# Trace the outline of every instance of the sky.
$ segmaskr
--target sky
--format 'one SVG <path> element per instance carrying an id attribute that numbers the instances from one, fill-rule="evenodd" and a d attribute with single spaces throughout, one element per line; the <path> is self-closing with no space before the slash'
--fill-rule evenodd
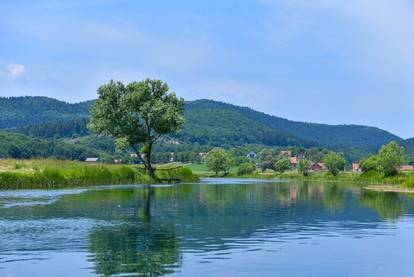
<path id="1" fill-rule="evenodd" d="M 188 100 L 206 98 L 249 107 L 274 115 L 292 120 L 333 124 L 361 124 L 383 128 L 404 138 L 414 137 L 414 39 L 412 27 L 414 23 L 414 1 L 404 0 L 173 0 L 69 0 L 1 0 L 0 5 L 0 96 L 42 95 L 70 102 L 77 102 L 96 98 L 96 88 L 112 79 L 126 83 L 147 78 L 162 79 L 180 96 Z"/>

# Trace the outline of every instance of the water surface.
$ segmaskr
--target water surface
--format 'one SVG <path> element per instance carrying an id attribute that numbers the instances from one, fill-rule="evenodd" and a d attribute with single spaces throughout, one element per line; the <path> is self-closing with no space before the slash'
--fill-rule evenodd
<path id="1" fill-rule="evenodd" d="M 54 190 L 0 191 L 0 276 L 214 276 L 414 276 L 414 265 L 411 252 L 414 246 L 414 198 L 405 194 L 366 191 L 348 184 L 225 179 L 221 180 L 208 179 L 196 184 L 182 184 L 174 186 L 154 186 L 150 189 L 144 186 L 108 186 L 83 189 Z"/>

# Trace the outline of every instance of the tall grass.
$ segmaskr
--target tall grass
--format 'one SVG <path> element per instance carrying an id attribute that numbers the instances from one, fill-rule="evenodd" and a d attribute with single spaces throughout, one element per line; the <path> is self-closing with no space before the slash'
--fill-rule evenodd
<path id="1" fill-rule="evenodd" d="M 129 166 L 121 165 L 88 164 L 84 163 L 68 161 L 44 160 L 35 160 L 19 161 L 19 166 L 15 166 L 16 162 L 9 160 L 2 160 L 0 163 L 1 172 L 0 173 L 0 189 L 51 188 L 61 188 L 108 184 L 122 184 L 137 183 L 148 184 L 156 182 L 156 180 L 151 179 L 145 172 Z M 184 181 L 191 181 L 196 179 L 190 170 L 182 168 L 178 168 L 170 170 L 165 169 L 157 171 L 158 178 L 179 178 Z"/>

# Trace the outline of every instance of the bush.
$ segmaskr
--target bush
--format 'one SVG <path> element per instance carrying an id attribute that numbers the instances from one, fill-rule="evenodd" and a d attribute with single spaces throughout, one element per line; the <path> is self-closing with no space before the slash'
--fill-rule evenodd
<path id="1" fill-rule="evenodd" d="M 209 170 L 214 171 L 217 176 L 220 172 L 224 172 L 224 175 L 227 175 L 233 163 L 233 159 L 231 155 L 223 149 L 221 148 L 215 148 L 208 153 L 206 160 L 206 164 Z"/>
<path id="2" fill-rule="evenodd" d="M 237 175 L 241 176 L 242 175 L 246 175 L 251 174 L 255 172 L 256 168 L 255 164 L 248 162 L 246 163 L 244 163 L 240 164 L 239 169 L 238 167 Z"/>
<path id="3" fill-rule="evenodd" d="M 378 170 L 386 176 L 394 176 L 398 174 L 397 167 L 403 163 L 405 159 L 405 152 L 404 148 L 399 146 L 396 142 L 393 141 L 388 144 L 381 147 L 378 156 Z"/>
<path id="4" fill-rule="evenodd" d="M 340 171 L 343 171 L 345 166 L 346 162 L 342 154 L 331 152 L 325 156 L 324 161 L 325 165 L 329 172 L 330 173 L 334 176 L 338 175 Z"/>
<path id="5" fill-rule="evenodd" d="M 368 158 L 364 159 L 360 162 L 360 165 L 361 171 L 365 173 L 365 172 L 377 170 L 378 164 L 378 156 L 375 155 Z"/>
<path id="6" fill-rule="evenodd" d="M 304 159 L 300 159 L 298 162 L 297 168 L 298 172 L 304 176 L 307 176 L 311 167 L 311 162 L 308 160 Z"/>
<path id="7" fill-rule="evenodd" d="M 290 163 L 289 159 L 280 159 L 282 160 L 278 160 L 275 164 L 275 171 L 282 173 L 290 169 Z"/>

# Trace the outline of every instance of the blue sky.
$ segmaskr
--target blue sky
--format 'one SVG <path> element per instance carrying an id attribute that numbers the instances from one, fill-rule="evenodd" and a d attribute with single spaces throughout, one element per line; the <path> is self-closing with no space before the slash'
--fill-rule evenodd
<path id="1" fill-rule="evenodd" d="M 188 99 L 209 98 L 246 106 L 275 115 L 295 120 L 336 124 L 354 123 L 375 126 L 386 129 L 405 138 L 414 136 L 414 37 L 411 30 L 414 25 L 414 2 L 406 0 L 214 0 L 205 1 L 165 0 L 138 1 L 114 0 L 39 0 L 35 1 L 1 0 L 0 5 L 0 96 L 45 95 L 72 102 L 76 102 L 95 98 L 97 87 L 111 79 L 127 82 L 148 77 L 164 79 L 178 95 Z"/>

